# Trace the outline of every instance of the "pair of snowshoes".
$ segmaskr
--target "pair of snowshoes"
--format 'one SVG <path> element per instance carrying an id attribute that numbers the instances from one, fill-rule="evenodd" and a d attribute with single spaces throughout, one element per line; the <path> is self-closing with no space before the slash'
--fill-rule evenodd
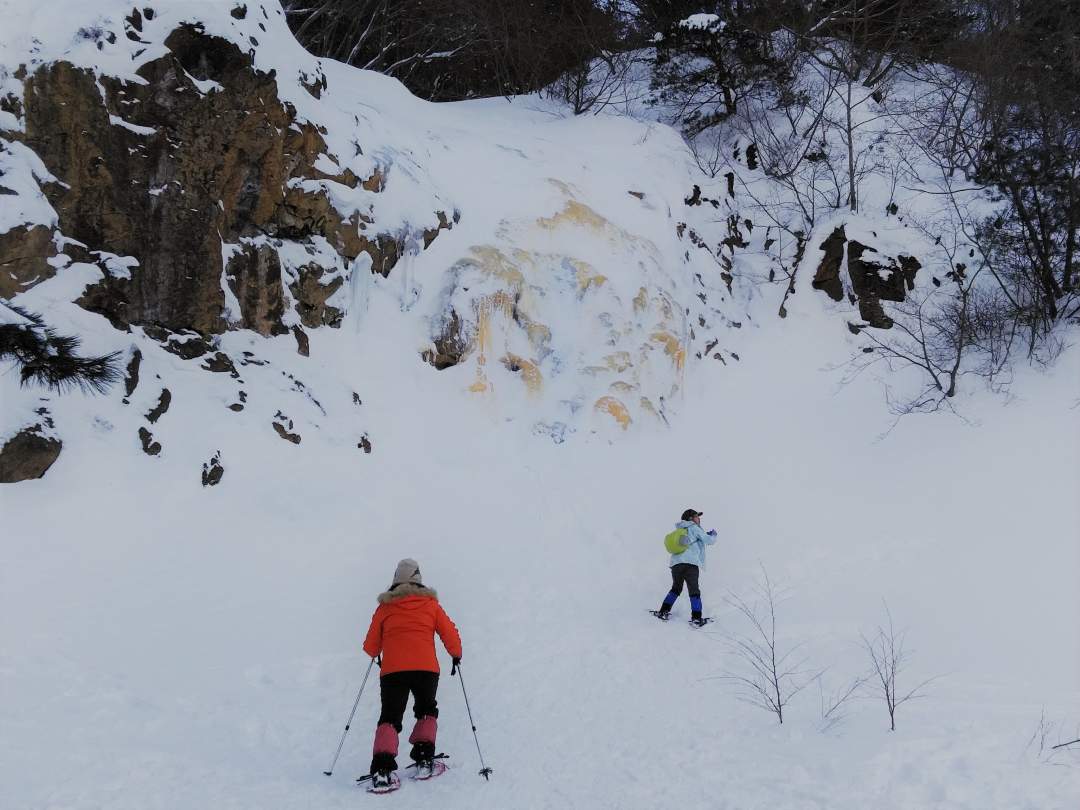
<path id="1" fill-rule="evenodd" d="M 712 617 L 693 617 L 687 622 L 694 627 L 699 628 L 712 621 Z M 654 616 L 662 621 L 669 621 L 671 617 L 670 611 L 654 610 L 648 611 Z"/>

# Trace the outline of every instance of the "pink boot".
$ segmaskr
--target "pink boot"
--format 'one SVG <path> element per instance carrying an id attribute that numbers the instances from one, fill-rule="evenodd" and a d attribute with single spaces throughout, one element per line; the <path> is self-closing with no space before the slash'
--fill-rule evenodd
<path id="1" fill-rule="evenodd" d="M 375 773 L 380 771 L 389 772 L 397 769 L 396 757 L 398 752 L 398 732 L 391 723 L 382 723 L 377 727 L 374 739 L 371 773 Z"/>
<path id="2" fill-rule="evenodd" d="M 437 731 L 437 719 L 433 716 L 427 715 L 417 719 L 408 741 L 413 744 L 411 758 L 415 761 L 429 760 L 433 758 L 435 753 L 435 743 Z"/>

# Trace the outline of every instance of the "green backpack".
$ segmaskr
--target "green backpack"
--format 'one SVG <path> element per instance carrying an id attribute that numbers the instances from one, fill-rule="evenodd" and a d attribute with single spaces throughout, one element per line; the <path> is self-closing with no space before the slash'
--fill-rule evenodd
<path id="1" fill-rule="evenodd" d="M 688 547 L 679 541 L 687 535 L 687 530 L 684 528 L 678 528 L 667 534 L 664 539 L 664 546 L 667 552 L 673 555 L 677 555 L 686 551 Z"/>

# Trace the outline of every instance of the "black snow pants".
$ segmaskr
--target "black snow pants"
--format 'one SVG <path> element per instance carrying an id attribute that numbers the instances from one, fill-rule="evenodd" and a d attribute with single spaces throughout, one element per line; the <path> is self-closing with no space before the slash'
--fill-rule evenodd
<path id="1" fill-rule="evenodd" d="M 423 671 L 402 671 L 389 674 L 380 678 L 380 691 L 382 708 L 378 724 L 389 723 L 400 733 L 408 699 L 411 692 L 414 700 L 414 717 L 419 719 L 425 716 L 438 717 L 436 694 L 438 685 L 439 673 Z"/>
<path id="2" fill-rule="evenodd" d="M 435 737 L 438 712 L 436 695 L 440 673 L 414 670 L 391 673 L 380 678 L 381 709 L 370 771 L 394 771 L 397 767 L 396 757 L 398 746 L 397 735 L 401 732 L 403 719 L 409 695 L 413 696 L 413 708 L 416 724 L 410 739 L 412 746 L 410 757 L 415 761 L 431 758 L 435 753 Z"/>
<path id="3" fill-rule="evenodd" d="M 687 563 L 680 563 L 670 567 L 672 582 L 671 589 L 664 599 L 660 609 L 661 613 L 667 614 L 678 598 L 682 591 L 684 583 L 687 587 L 691 605 L 692 618 L 700 619 L 702 606 L 698 581 L 699 577 L 699 566 Z"/>
<path id="4" fill-rule="evenodd" d="M 691 598 L 700 596 L 699 583 L 699 567 L 695 565 L 686 563 L 682 563 L 671 566 L 672 583 L 671 592 L 678 596 L 682 591 L 684 582 L 688 590 L 688 594 Z"/>

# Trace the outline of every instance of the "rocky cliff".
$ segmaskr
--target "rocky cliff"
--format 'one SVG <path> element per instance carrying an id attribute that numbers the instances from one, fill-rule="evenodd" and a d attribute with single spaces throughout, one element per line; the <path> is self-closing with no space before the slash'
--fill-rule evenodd
<path id="1" fill-rule="evenodd" d="M 732 178 L 704 178 L 674 130 L 616 116 L 565 120 L 535 99 L 432 105 L 413 98 L 394 80 L 313 58 L 296 45 L 275 2 L 106 3 L 95 17 L 73 0 L 35 9 L 20 3 L 21 18 L 4 36 L 0 76 L 0 295 L 123 358 L 127 382 L 108 402 L 144 411 L 138 419 L 99 416 L 110 424 L 125 422 L 129 444 L 162 459 L 195 433 L 198 465 L 220 469 L 222 443 L 202 417 L 178 424 L 215 408 L 295 446 L 317 430 L 366 455 L 379 443 L 358 415 L 357 368 L 378 366 L 376 385 L 390 398 L 412 397 L 418 389 L 445 414 L 460 401 L 500 419 L 519 420 L 559 443 L 572 434 L 662 425 L 676 412 L 696 363 L 736 364 L 760 284 L 780 282 L 804 261 L 806 283 L 859 308 L 852 329 L 891 325 L 879 302 L 904 297 L 919 264 L 908 256 L 874 258 L 874 238 L 857 227 L 787 239 L 753 212 Z M 10 392 L 11 408 L 0 433 L 46 431 L 35 410 L 52 409 L 49 437 L 63 435 L 65 422 L 93 419 L 82 405 L 38 401 L 26 392 Z M 752 176 L 751 151 L 735 148 L 732 169 Z M 275 382 L 257 393 L 257 375 Z"/>
<path id="2" fill-rule="evenodd" d="M 10 141 L 30 148 L 45 171 L 39 186 L 57 215 L 51 227 L 27 222 L 9 230 L 0 248 L 4 295 L 21 293 L 74 261 L 98 264 L 104 278 L 86 288 L 78 303 L 123 329 L 133 324 L 209 335 L 243 327 L 267 335 L 340 322 L 340 311 L 326 302 L 340 288 L 347 266 L 363 253 L 377 272 L 388 275 L 399 255 L 405 234 L 391 235 L 372 229 L 371 205 L 338 206 L 330 199 L 334 189 L 357 201 L 383 191 L 386 180 L 378 168 L 361 178 L 329 149 L 318 123 L 298 117 L 296 107 L 279 97 L 276 71 L 260 69 L 235 41 L 207 33 L 198 22 L 182 22 L 161 39 L 162 55 L 138 64 L 132 76 L 114 77 L 60 59 L 33 69 L 21 64 L 12 76 L 23 85 L 4 97 L 18 124 L 4 132 Z M 150 45 L 142 38 L 155 18 L 152 8 L 135 8 L 123 19 L 123 34 L 129 42 Z M 417 225 L 426 244 L 451 223 L 452 213 L 438 210 L 431 226 Z M 115 44 L 116 31 L 79 32 L 104 46 Z M 316 97 L 322 92 L 317 78 L 303 86 Z M 246 6 L 235 6 L 234 19 L 246 18 Z"/>
<path id="3" fill-rule="evenodd" d="M 149 456 L 169 456 L 168 426 L 208 391 L 188 392 L 175 378 L 177 370 L 202 376 L 204 390 L 232 386 L 218 397 L 235 419 L 251 419 L 253 369 L 274 368 L 303 401 L 298 407 L 268 394 L 261 423 L 292 444 L 333 422 L 317 379 L 330 354 L 377 355 L 463 400 L 487 400 L 504 418 L 521 418 L 558 442 L 581 428 L 627 430 L 638 423 L 663 425 L 682 394 L 689 356 L 725 359 L 725 331 L 742 326 L 730 281 L 711 253 L 693 250 L 685 197 L 694 174 L 676 134 L 626 120 L 600 121 L 577 133 L 546 111 L 515 108 L 507 119 L 491 104 L 437 106 L 413 100 L 396 82 L 312 58 L 293 41 L 277 3 L 108 3 L 93 20 L 75 2 L 36 9 L 21 5 L 23 19 L 6 34 L 0 71 L 0 188 L 7 204 L 0 220 L 0 295 L 123 357 L 127 383 L 109 397 L 121 406 L 145 401 L 131 440 Z M 11 393 L 20 412 L 3 430 L 44 429 L 32 410 L 59 404 Z M 371 311 L 392 297 L 401 323 L 387 329 Z M 373 440 L 357 425 L 346 443 L 369 454 Z M 204 462 L 221 448 L 207 439 Z"/>

